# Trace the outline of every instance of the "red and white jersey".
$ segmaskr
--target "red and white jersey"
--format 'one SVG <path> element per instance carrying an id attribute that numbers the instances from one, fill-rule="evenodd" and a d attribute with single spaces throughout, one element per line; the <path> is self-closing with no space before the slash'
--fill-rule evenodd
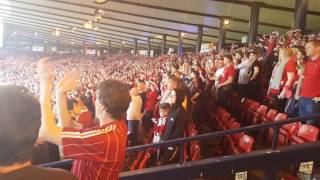
<path id="1" fill-rule="evenodd" d="M 165 128 L 167 117 L 160 117 L 158 120 L 157 124 L 153 131 L 154 136 L 153 139 L 152 143 L 157 143 L 161 142 L 161 137 L 165 129 Z"/>
<path id="2" fill-rule="evenodd" d="M 62 134 L 62 142 L 64 155 L 66 159 L 75 159 L 71 172 L 80 180 L 105 180 L 118 179 L 119 173 L 122 169 L 125 158 L 125 153 L 127 141 L 127 132 L 128 130 L 126 124 L 122 121 L 115 121 L 99 127 L 84 129 L 80 130 L 72 128 L 64 128 Z"/>

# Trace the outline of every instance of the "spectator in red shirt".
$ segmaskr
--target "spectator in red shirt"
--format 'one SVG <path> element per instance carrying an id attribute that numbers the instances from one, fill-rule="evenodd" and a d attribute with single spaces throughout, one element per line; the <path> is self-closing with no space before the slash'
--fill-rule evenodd
<path id="1" fill-rule="evenodd" d="M 96 116 L 101 126 L 87 129 L 79 129 L 73 128 L 72 119 L 67 109 L 66 101 L 67 97 L 67 92 L 75 88 L 79 82 L 80 74 L 78 70 L 74 70 L 66 74 L 62 80 L 58 84 L 56 89 L 58 119 L 62 122 L 62 128 L 58 127 L 54 121 L 51 105 L 51 91 L 53 84 L 53 69 L 45 59 L 41 59 L 38 65 L 38 71 L 40 79 L 40 97 L 42 116 L 42 124 L 39 135 L 41 140 L 46 140 L 62 146 L 63 151 L 65 158 L 75 159 L 71 172 L 80 180 L 95 179 L 107 180 L 105 179 L 118 179 L 118 176 L 123 166 L 127 141 L 127 126 L 123 120 L 131 99 L 126 85 L 116 80 L 107 80 L 100 83 L 96 93 L 97 98 L 95 102 L 96 112 Z"/>
<path id="2" fill-rule="evenodd" d="M 278 111 L 283 112 L 284 112 L 285 106 L 287 99 L 291 97 L 292 93 L 293 84 L 297 79 L 297 61 L 292 49 L 290 48 L 281 48 L 279 54 L 279 60 L 274 69 L 272 75 L 271 80 L 270 78 L 269 94 L 272 95 L 275 100 L 276 104 L 275 104 Z"/>
<path id="3" fill-rule="evenodd" d="M 224 57 L 224 61 L 225 67 L 222 75 L 219 81 L 218 88 L 218 104 L 224 107 L 227 107 L 227 100 L 232 90 L 232 84 L 234 80 L 235 74 L 236 72 L 233 63 L 233 59 L 231 55 L 225 55 Z"/>
<path id="4" fill-rule="evenodd" d="M 142 123 L 144 124 L 143 127 L 147 127 L 146 128 L 147 133 L 153 125 L 152 121 L 151 120 L 153 116 L 155 107 L 158 101 L 158 89 L 157 85 L 153 82 L 151 81 L 149 85 L 149 89 L 147 92 L 146 96 L 145 111 L 144 118 L 143 116 Z"/>
<path id="5" fill-rule="evenodd" d="M 319 86 L 320 82 L 320 40 L 313 40 L 315 41 L 308 42 L 305 47 L 306 54 L 308 57 L 308 59 L 305 65 L 305 69 L 302 77 L 304 81 L 298 81 L 303 84 L 298 84 L 298 90 L 299 90 L 301 86 L 301 90 L 299 102 L 299 113 L 300 117 L 302 117 L 318 113 L 320 112 L 320 90 Z M 307 121 L 307 124 L 311 124 L 319 127 L 319 122 L 320 121 L 311 119 Z"/>

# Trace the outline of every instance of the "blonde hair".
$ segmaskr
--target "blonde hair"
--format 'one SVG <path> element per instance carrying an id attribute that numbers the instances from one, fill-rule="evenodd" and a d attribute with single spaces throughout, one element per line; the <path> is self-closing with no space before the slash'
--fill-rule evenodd
<path id="1" fill-rule="evenodd" d="M 287 60 L 294 56 L 296 54 L 294 50 L 291 48 L 280 48 L 279 53 L 279 60 Z"/>

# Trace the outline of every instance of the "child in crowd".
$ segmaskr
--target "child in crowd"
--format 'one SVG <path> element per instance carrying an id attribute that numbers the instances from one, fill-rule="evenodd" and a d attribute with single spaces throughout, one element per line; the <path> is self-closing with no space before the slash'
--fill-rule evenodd
<path id="1" fill-rule="evenodd" d="M 148 143 L 158 143 L 162 142 L 162 136 L 164 132 L 165 131 L 167 118 L 171 109 L 171 105 L 168 103 L 161 103 L 159 106 L 159 111 L 160 117 L 158 118 L 152 118 L 153 123 L 154 121 L 155 126 L 152 131 L 151 137 Z M 157 162 L 159 159 L 160 153 L 160 149 L 158 148 L 151 148 L 147 150 L 144 156 L 145 159 L 148 159 L 148 166 L 155 166 Z"/>
<path id="2" fill-rule="evenodd" d="M 155 120 L 155 118 L 153 118 L 153 121 L 156 125 L 154 129 L 153 130 L 153 136 L 152 143 L 157 143 L 161 142 L 161 136 L 163 133 L 165 129 L 166 121 L 171 108 L 171 105 L 168 103 L 163 103 L 159 105 L 159 110 L 160 118 L 157 119 L 159 120 Z"/>

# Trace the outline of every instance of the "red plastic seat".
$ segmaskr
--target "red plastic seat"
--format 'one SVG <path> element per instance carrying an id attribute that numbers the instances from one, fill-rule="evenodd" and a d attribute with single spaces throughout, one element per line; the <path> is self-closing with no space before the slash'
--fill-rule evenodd
<path id="1" fill-rule="evenodd" d="M 301 125 L 296 134 L 297 135 L 292 135 L 290 142 L 290 144 L 300 144 L 308 142 L 316 142 L 318 140 L 319 132 L 319 128 L 316 127 L 312 125 L 303 124 L 305 125 Z"/>
<path id="2" fill-rule="evenodd" d="M 201 149 L 199 142 L 197 141 L 195 141 L 191 143 L 190 148 L 190 153 L 191 161 L 195 161 L 200 159 L 200 150 L 201 152 L 200 147 Z"/>
<path id="3" fill-rule="evenodd" d="M 269 109 L 269 110 L 265 116 L 263 117 L 262 118 L 262 123 L 266 123 L 274 121 L 275 118 L 278 112 L 277 110 L 273 109 Z M 261 139 L 264 143 L 268 142 L 268 136 L 269 132 L 268 134 L 269 129 L 261 129 L 259 133 L 259 138 L 261 138 Z"/>
<path id="4" fill-rule="evenodd" d="M 194 136 L 198 135 L 198 131 L 196 129 L 192 129 L 192 130 L 189 135 L 190 136 Z"/>
<path id="5" fill-rule="evenodd" d="M 255 101 L 251 101 L 248 106 L 248 110 L 247 108 L 245 118 L 245 123 L 249 125 L 252 125 L 253 121 L 254 114 L 258 109 L 260 105 L 260 103 Z"/>
<path id="6" fill-rule="evenodd" d="M 138 160 L 136 158 L 136 161 L 135 159 L 133 163 L 130 167 L 130 171 L 133 171 L 137 169 L 139 164 Z"/>
<path id="7" fill-rule="evenodd" d="M 215 122 L 217 122 L 220 118 L 221 120 L 222 115 L 227 111 L 224 109 L 219 107 L 212 115 L 212 121 Z"/>
<path id="8" fill-rule="evenodd" d="M 243 132 L 239 132 L 241 133 L 232 134 L 231 137 L 233 141 L 237 141 L 244 135 L 246 134 Z"/>
<path id="9" fill-rule="evenodd" d="M 237 144 L 238 141 L 239 143 L 239 141 L 245 134 L 244 132 L 240 132 L 240 133 L 233 134 L 231 135 L 227 135 L 224 140 L 224 149 L 226 150 L 224 150 L 227 154 L 231 154 L 232 150 L 233 149 L 234 149 Z M 235 127 L 239 127 L 241 126 L 237 126 L 241 124 L 237 122 L 235 122 L 234 125 Z"/>
<path id="10" fill-rule="evenodd" d="M 231 145 L 231 150 L 233 154 L 237 154 L 251 152 L 254 141 L 254 138 L 248 135 L 243 135 L 239 140 L 237 143 L 233 143 L 232 147 Z"/>
<path id="11" fill-rule="evenodd" d="M 148 151 L 144 156 L 144 157 L 139 166 L 139 169 L 143 169 L 146 168 L 147 163 L 150 158 L 150 154 Z"/>
<path id="12" fill-rule="evenodd" d="M 274 120 L 277 121 L 282 120 L 286 120 L 288 117 L 288 115 L 284 113 L 278 113 L 275 118 Z"/>
<path id="13" fill-rule="evenodd" d="M 266 105 L 260 105 L 260 107 L 256 110 L 258 111 L 254 112 L 252 120 L 252 124 L 258 124 L 262 123 L 263 119 L 264 116 L 266 115 L 268 108 Z"/>
<path id="14" fill-rule="evenodd" d="M 144 154 L 144 152 L 139 152 L 136 159 L 135 159 L 133 163 L 130 167 L 130 171 L 134 171 L 134 170 L 138 169 L 140 161 L 141 161 Z"/>
<path id="15" fill-rule="evenodd" d="M 289 144 L 289 141 L 292 135 L 296 134 L 296 133 L 298 129 L 301 125 L 301 123 L 299 122 L 295 122 L 297 123 L 293 123 L 282 125 L 280 129 L 280 136 L 283 136 L 285 139 L 285 143 L 286 145 Z"/>
<path id="16" fill-rule="evenodd" d="M 191 132 L 196 129 L 196 125 L 192 122 L 188 124 L 187 127 L 187 133 L 186 131 L 188 137 L 189 135 L 190 137 Z"/>
<path id="17" fill-rule="evenodd" d="M 236 123 L 236 119 L 232 117 L 231 117 L 227 124 L 226 129 L 230 129 L 230 128 L 235 121 Z"/>
<path id="18" fill-rule="evenodd" d="M 241 122 L 243 120 L 245 120 L 245 118 L 249 105 L 254 101 L 247 98 L 243 98 L 241 102 L 240 109 L 241 110 L 240 114 L 240 118 Z"/>
<path id="19" fill-rule="evenodd" d="M 199 160 L 200 158 L 200 146 L 198 141 L 192 141 L 189 143 L 190 149 L 190 158 L 192 161 L 195 160 Z M 194 136 L 198 135 L 198 131 L 195 129 L 193 129 L 190 134 L 189 136 Z"/>
<path id="20" fill-rule="evenodd" d="M 270 122 L 274 120 L 278 112 L 278 111 L 274 109 L 270 109 L 266 115 L 264 115 L 266 116 L 262 118 L 263 122 L 263 123 Z"/>
<path id="21" fill-rule="evenodd" d="M 229 120 L 231 116 L 231 114 L 227 112 L 224 112 L 221 117 L 222 118 L 218 119 L 218 130 L 222 130 L 226 128 L 224 127 L 226 127 Z"/>
<path id="22" fill-rule="evenodd" d="M 283 146 L 287 144 L 287 141 L 285 136 L 283 136 L 279 131 L 278 140 L 278 144 L 279 146 Z M 288 115 L 283 113 L 278 113 L 276 117 L 275 116 L 274 121 L 285 120 L 287 119 Z M 273 138 L 273 128 L 269 128 L 268 131 L 268 141 L 271 145 Z"/>
<path id="23" fill-rule="evenodd" d="M 237 122 L 234 122 L 227 127 L 230 129 L 237 129 L 241 127 L 241 124 Z"/>

